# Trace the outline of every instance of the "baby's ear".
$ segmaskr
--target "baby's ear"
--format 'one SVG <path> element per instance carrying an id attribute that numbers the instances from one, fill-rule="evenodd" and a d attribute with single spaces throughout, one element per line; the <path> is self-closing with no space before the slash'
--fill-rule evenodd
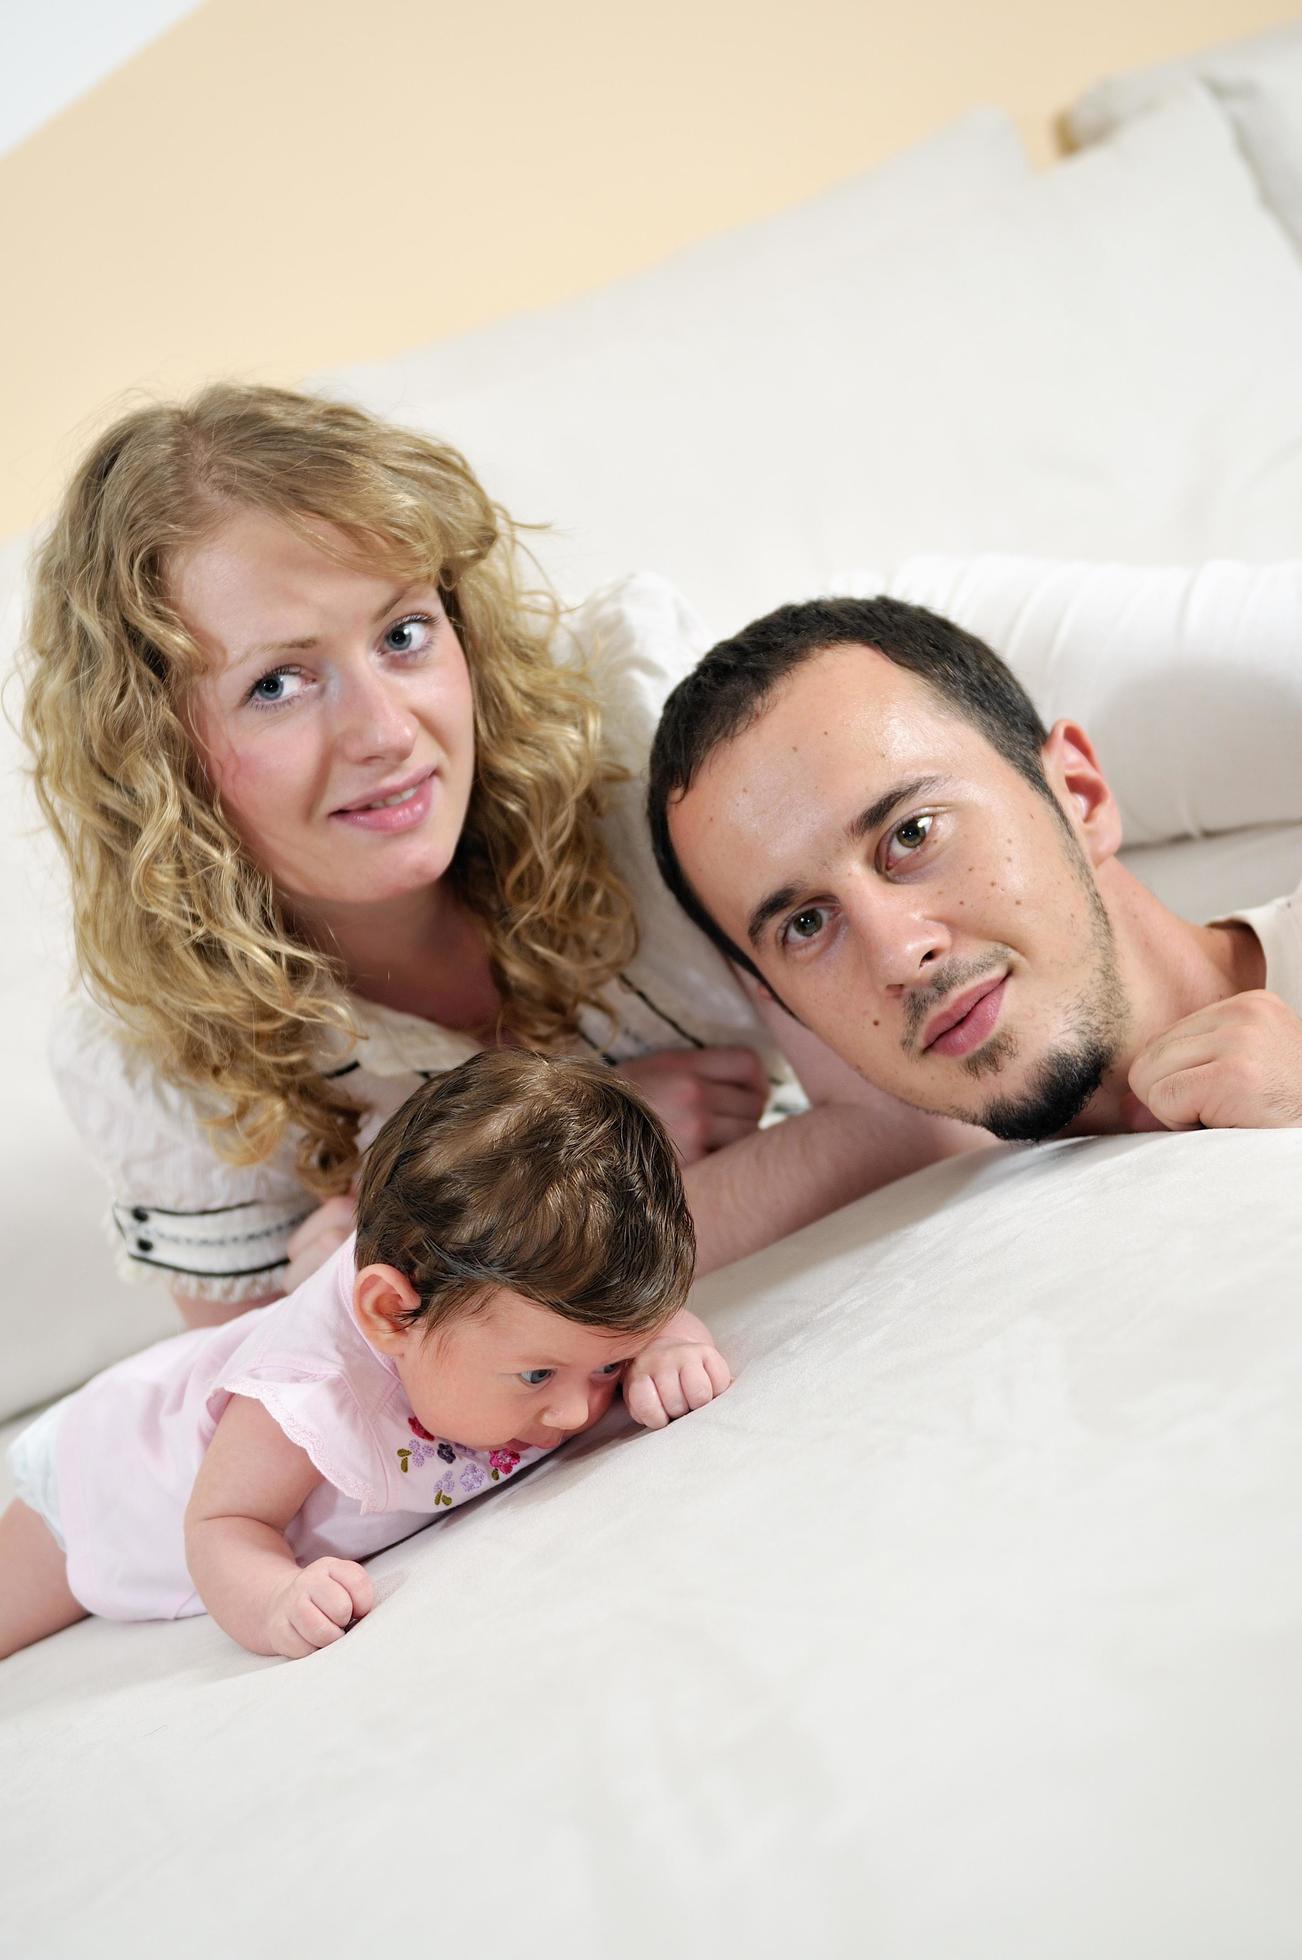
<path id="1" fill-rule="evenodd" d="M 389 1354 L 400 1352 L 411 1338 L 414 1329 L 404 1323 L 403 1316 L 420 1306 L 420 1295 L 408 1279 L 396 1267 L 380 1264 L 372 1264 L 359 1270 L 354 1281 L 353 1299 L 354 1315 L 362 1331 L 375 1347 Z"/>

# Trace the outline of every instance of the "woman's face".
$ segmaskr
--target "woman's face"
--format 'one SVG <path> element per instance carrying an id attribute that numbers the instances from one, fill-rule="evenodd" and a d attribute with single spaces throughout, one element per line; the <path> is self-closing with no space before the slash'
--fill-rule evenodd
<path id="1" fill-rule="evenodd" d="M 170 570 L 170 597 L 209 663 L 193 694 L 192 718 L 211 782 L 242 841 L 289 902 L 371 904 L 400 898 L 441 878 L 451 862 L 465 820 L 474 774 L 474 707 L 464 653 L 433 585 L 395 586 L 394 577 L 350 567 L 324 555 L 266 512 L 237 510 L 212 534 L 177 558 Z"/>

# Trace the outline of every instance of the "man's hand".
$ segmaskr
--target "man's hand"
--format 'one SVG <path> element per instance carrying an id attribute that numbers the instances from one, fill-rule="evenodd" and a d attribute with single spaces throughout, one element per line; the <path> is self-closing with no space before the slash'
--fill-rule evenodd
<path id="1" fill-rule="evenodd" d="M 1128 1086 L 1165 1129 L 1302 1127 L 1302 1020 L 1275 995 L 1254 989 L 1226 999 L 1173 1024 L 1142 1050 L 1131 1067 Z"/>
<path id="2" fill-rule="evenodd" d="M 726 1362 L 716 1347 L 702 1321 L 684 1309 L 669 1322 L 664 1330 L 635 1357 L 624 1375 L 623 1390 L 626 1406 L 635 1420 L 647 1428 L 658 1429 L 690 1411 L 704 1406 L 729 1387 L 733 1378 Z"/>
<path id="3" fill-rule="evenodd" d="M 274 1652 L 290 1659 L 302 1657 L 341 1638 L 350 1622 L 367 1614 L 374 1604 L 373 1583 L 358 1563 L 335 1557 L 323 1557 L 296 1571 L 270 1605 L 267 1627 L 268 1644 Z"/>

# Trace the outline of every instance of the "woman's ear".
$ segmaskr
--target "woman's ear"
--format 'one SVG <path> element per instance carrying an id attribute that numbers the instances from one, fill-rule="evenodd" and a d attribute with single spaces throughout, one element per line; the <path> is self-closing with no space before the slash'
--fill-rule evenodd
<path id="1" fill-rule="evenodd" d="M 1121 816 L 1088 737 L 1077 724 L 1061 720 L 1054 725 L 1042 749 L 1042 759 L 1050 787 L 1082 845 L 1089 862 L 1096 867 L 1115 855 L 1122 843 Z"/>
<path id="2" fill-rule="evenodd" d="M 387 1354 L 397 1354 L 406 1347 L 416 1329 L 404 1323 L 402 1316 L 420 1307 L 420 1295 L 408 1279 L 395 1267 L 374 1263 L 359 1270 L 354 1281 L 353 1300 L 354 1315 L 363 1333 L 374 1347 Z"/>

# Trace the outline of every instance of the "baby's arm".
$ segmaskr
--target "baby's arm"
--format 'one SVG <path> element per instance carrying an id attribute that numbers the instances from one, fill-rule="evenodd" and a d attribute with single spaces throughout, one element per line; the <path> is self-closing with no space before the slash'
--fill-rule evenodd
<path id="1" fill-rule="evenodd" d="M 630 1364 L 623 1378 L 624 1401 L 634 1419 L 647 1428 L 661 1428 L 677 1417 L 704 1406 L 731 1386 L 732 1374 L 703 1322 L 684 1308 L 678 1312 Z"/>
<path id="2" fill-rule="evenodd" d="M 184 1521 L 189 1572 L 209 1613 L 226 1632 L 253 1653 L 299 1658 L 339 1638 L 351 1619 L 365 1615 L 374 1603 L 372 1585 L 361 1565 L 329 1556 L 301 1569 L 282 1534 L 322 1478 L 305 1451 L 292 1443 L 259 1401 L 234 1395 L 222 1414 L 195 1483 Z"/>

